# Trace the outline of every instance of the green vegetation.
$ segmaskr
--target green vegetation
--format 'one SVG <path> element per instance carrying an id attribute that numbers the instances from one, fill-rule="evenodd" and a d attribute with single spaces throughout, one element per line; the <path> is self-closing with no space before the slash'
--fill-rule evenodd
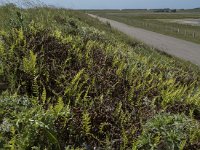
<path id="1" fill-rule="evenodd" d="M 152 50 L 145 46 L 133 41 L 116 31 L 85 14 L 75 11 L 51 8 L 33 8 L 21 10 L 13 6 L 0 6 L 0 17 L 1 21 L 0 28 L 0 85 L 0 93 L 0 148 L 5 149 L 18 150 L 31 149 L 35 150 L 44 149 L 52 150 L 77 149 L 150 149 L 183 150 L 200 148 L 200 79 L 198 67 Z"/>
<path id="2" fill-rule="evenodd" d="M 171 20 L 182 19 L 199 19 L 200 17 L 199 13 L 194 12 L 182 11 L 178 11 L 178 13 L 156 13 L 149 11 L 135 11 L 137 10 L 129 11 L 126 10 L 122 11 L 116 11 L 109 10 L 105 11 L 89 11 L 87 12 L 92 13 L 100 16 L 128 24 L 133 26 L 142 28 L 156 32 L 182 39 L 190 41 L 197 43 L 200 43 L 200 26 L 191 25 L 187 24 L 180 24 L 175 22 L 171 22 Z"/>

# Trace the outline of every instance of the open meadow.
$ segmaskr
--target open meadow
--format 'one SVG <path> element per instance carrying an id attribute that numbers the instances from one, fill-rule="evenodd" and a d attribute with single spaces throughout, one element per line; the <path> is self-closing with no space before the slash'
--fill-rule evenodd
<path id="1" fill-rule="evenodd" d="M 183 11 L 180 10 L 176 12 L 160 12 L 140 10 L 107 10 L 103 11 L 99 10 L 88 10 L 87 12 L 95 14 L 99 16 L 125 23 L 132 26 L 146 29 L 152 31 L 167 35 L 186 40 L 191 41 L 196 43 L 200 43 L 200 14 L 197 10 Z"/>
<path id="2" fill-rule="evenodd" d="M 46 7 L 36 7 L 21 9 L 12 4 L 0 6 L 0 131 L 0 149 L 23 150 L 117 150 L 154 150 L 158 149 L 169 150 L 200 150 L 200 68 L 192 64 L 154 50 L 142 44 L 111 28 L 109 24 L 105 24 L 79 11 Z M 119 19 L 137 18 L 135 14 L 119 14 L 127 17 L 115 17 Z M 140 25 L 142 16 L 139 15 L 135 25 Z M 156 22 L 146 20 L 147 24 Z M 150 14 L 148 18 L 155 18 Z M 164 18 L 163 14 L 158 18 Z M 143 20 L 147 19 L 145 14 Z"/>

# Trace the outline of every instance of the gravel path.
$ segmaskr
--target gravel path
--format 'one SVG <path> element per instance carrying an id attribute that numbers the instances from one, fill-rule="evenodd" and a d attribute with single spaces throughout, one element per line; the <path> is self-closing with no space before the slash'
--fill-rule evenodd
<path id="1" fill-rule="evenodd" d="M 139 28 L 127 25 L 126 24 L 115 21 L 112 20 L 99 17 L 96 16 L 91 14 L 87 14 L 98 19 L 103 22 L 109 22 L 112 27 L 126 34 L 131 37 L 143 42 L 144 43 L 157 49 L 165 52 L 171 55 L 184 59 L 193 63 L 200 66 L 200 45 L 190 42 L 179 39 L 172 37 L 164 35 L 150 31 Z"/>

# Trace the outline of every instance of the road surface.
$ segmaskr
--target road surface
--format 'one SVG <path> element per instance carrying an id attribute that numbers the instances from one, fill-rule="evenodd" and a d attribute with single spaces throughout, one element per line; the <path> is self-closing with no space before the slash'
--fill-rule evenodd
<path id="1" fill-rule="evenodd" d="M 103 22 L 108 22 L 114 28 L 128 35 L 129 36 L 134 38 L 148 45 L 161 51 L 163 51 L 169 54 L 183 59 L 191 62 L 199 66 L 200 66 L 200 44 L 197 44 L 179 39 L 172 37 L 164 35 L 150 31 L 135 27 L 127 25 L 123 23 L 100 17 L 91 14 L 87 14 L 98 19 Z"/>

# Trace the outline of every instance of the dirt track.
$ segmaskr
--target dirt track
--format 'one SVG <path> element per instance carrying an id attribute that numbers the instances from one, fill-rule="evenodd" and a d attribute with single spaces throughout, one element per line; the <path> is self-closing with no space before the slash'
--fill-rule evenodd
<path id="1" fill-rule="evenodd" d="M 200 45 L 190 42 L 175 38 L 157 33 L 139 28 L 134 27 L 115 21 L 108 19 L 103 18 L 95 16 L 96 15 L 88 14 L 91 16 L 99 19 L 100 21 L 105 22 L 109 22 L 112 27 L 126 34 L 131 37 L 143 42 L 144 43 L 157 49 L 165 52 L 171 55 L 184 59 L 193 63 L 200 66 Z"/>

